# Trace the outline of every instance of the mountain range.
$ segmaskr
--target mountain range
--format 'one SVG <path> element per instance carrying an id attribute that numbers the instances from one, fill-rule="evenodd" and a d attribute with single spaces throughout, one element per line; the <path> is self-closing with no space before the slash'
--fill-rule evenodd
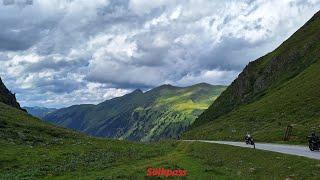
<path id="1" fill-rule="evenodd" d="M 198 117 L 190 129 L 183 137 L 187 139 L 223 139 L 240 140 L 246 132 L 252 132 L 255 137 L 261 141 L 282 141 L 283 137 L 288 126 L 292 126 L 292 134 L 291 141 L 304 142 L 307 135 L 312 131 L 319 131 L 320 125 L 320 18 L 320 12 L 317 12 L 307 23 L 276 49 L 272 52 L 254 61 L 249 63 L 238 77 L 221 95 L 211 106 Z"/>
<path id="2" fill-rule="evenodd" d="M 203 83 L 187 87 L 177 87 L 170 85 L 163 85 L 148 91 L 145 93 L 138 89 L 129 94 L 103 102 L 99 104 L 95 105 L 90 104 L 76 105 L 67 108 L 63 108 L 52 112 L 44 116 L 43 119 L 58 125 L 80 131 L 93 136 L 105 137 L 138 141 L 143 141 L 158 140 L 166 138 L 176 138 L 190 126 L 196 118 L 199 115 L 215 100 L 226 87 L 222 86 L 215 86 Z"/>
<path id="3" fill-rule="evenodd" d="M 51 108 L 41 107 L 36 106 L 34 107 L 22 107 L 26 110 L 27 110 L 28 113 L 36 117 L 41 119 L 43 118 L 50 113 L 55 112 L 53 111 L 59 110 L 55 108 Z"/>

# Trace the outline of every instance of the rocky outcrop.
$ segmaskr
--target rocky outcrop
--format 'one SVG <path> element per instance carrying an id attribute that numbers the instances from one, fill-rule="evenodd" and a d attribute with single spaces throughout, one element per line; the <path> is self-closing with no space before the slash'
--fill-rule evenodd
<path id="1" fill-rule="evenodd" d="M 16 99 L 15 94 L 11 93 L 6 87 L 2 81 L 0 77 L 0 102 L 1 102 L 8 105 L 24 111 L 25 111 L 25 110 L 21 108 L 19 103 L 18 103 Z"/>

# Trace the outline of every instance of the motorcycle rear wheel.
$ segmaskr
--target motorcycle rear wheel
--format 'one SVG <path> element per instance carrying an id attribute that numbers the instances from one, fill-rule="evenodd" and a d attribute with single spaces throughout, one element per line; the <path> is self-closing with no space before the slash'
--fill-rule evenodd
<path id="1" fill-rule="evenodd" d="M 312 151 L 316 150 L 315 149 L 314 145 L 311 143 L 309 143 L 309 149 Z"/>

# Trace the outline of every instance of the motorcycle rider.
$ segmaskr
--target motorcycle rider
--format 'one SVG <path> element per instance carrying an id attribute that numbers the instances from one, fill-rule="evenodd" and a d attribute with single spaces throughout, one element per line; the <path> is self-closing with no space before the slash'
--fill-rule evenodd
<path id="1" fill-rule="evenodd" d="M 319 141 L 319 137 L 317 136 L 316 136 L 315 132 L 312 132 L 311 137 L 311 138 L 314 142 L 318 142 Z"/>
<path id="2" fill-rule="evenodd" d="M 317 136 L 315 132 L 313 132 L 310 134 L 312 135 L 307 137 L 309 144 L 309 148 L 311 151 L 318 150 L 320 149 L 320 140 L 318 136 Z"/>
<path id="3" fill-rule="evenodd" d="M 253 139 L 250 133 L 248 131 L 247 134 L 245 136 L 245 140 L 246 144 L 250 144 L 254 146 L 254 150 L 255 148 L 255 144 Z"/>
<path id="4" fill-rule="evenodd" d="M 250 133 L 248 131 L 245 137 L 245 140 L 249 140 L 251 137 Z"/>

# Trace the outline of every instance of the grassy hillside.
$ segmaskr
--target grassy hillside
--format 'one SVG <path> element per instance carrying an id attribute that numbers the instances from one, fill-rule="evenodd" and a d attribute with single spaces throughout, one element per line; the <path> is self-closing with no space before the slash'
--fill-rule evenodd
<path id="1" fill-rule="evenodd" d="M 209 105 L 212 101 L 216 99 L 225 88 L 224 86 L 214 86 L 204 83 L 184 88 L 167 85 L 161 86 L 144 93 L 138 90 L 124 96 L 103 102 L 97 105 L 81 105 L 73 106 L 56 111 L 45 116 L 44 119 L 59 125 L 77 130 L 94 136 L 133 140 L 149 141 L 150 140 L 157 140 L 165 138 L 176 138 L 188 127 L 192 124 L 196 117 L 202 113 Z"/>
<path id="2" fill-rule="evenodd" d="M 156 144 L 158 146 L 142 144 L 135 144 L 123 141 L 123 142 L 118 141 L 97 139 L 93 138 L 42 122 L 41 120 L 34 118 L 24 112 L 0 103 L 0 147 L 0 179 L 7 179 L 16 178 L 20 179 L 27 178 L 38 178 L 48 176 L 55 176 L 70 173 L 75 171 L 84 173 L 84 169 L 92 171 L 111 167 L 122 162 L 129 162 L 134 160 L 145 159 L 160 156 L 167 153 L 174 148 L 169 145 Z"/>
<path id="3" fill-rule="evenodd" d="M 250 63 L 232 84 L 196 121 L 193 128 L 185 134 L 185 138 L 208 139 L 227 139 L 240 140 L 247 131 L 252 132 L 258 141 L 281 141 L 284 135 L 286 126 L 293 125 L 293 135 L 291 141 L 300 143 L 305 141 L 305 138 L 311 130 L 320 130 L 320 93 L 320 79 L 319 75 L 320 71 L 320 13 L 318 13 L 278 48 L 274 51 L 261 58 L 256 61 Z"/>
<path id="4" fill-rule="evenodd" d="M 49 124 L 31 116 L 20 110 L 4 104 L 0 102 L 0 179 L 114 179 L 141 179 L 146 178 L 146 171 L 148 167 L 175 169 L 184 169 L 188 171 L 187 179 L 237 179 L 242 178 L 247 179 L 268 178 L 283 179 L 287 177 L 299 179 L 316 179 L 320 170 L 319 161 L 299 157 L 266 152 L 257 150 L 201 143 L 172 141 L 153 143 L 135 143 L 124 141 L 102 139 L 90 137 L 59 127 Z M 229 156 L 234 153 L 237 156 Z"/>

